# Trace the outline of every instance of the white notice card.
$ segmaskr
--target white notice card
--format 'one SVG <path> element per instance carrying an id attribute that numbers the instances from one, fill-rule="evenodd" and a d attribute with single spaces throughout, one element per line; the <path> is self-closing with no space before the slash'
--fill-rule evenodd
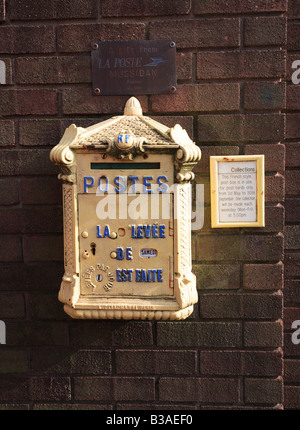
<path id="1" fill-rule="evenodd" d="M 257 222 L 257 161 L 240 161 L 226 162 L 218 162 L 218 193 L 219 197 L 218 201 L 219 206 L 218 210 L 220 223 L 245 222 Z"/>

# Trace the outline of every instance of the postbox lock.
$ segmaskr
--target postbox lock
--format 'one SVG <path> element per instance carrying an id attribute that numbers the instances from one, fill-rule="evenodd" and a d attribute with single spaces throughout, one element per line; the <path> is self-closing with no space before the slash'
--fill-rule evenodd
<path id="1" fill-rule="evenodd" d="M 191 218 L 191 182 L 194 176 L 192 170 L 201 157 L 201 151 L 179 124 L 171 127 L 161 124 L 149 117 L 143 116 L 141 106 L 137 99 L 131 97 L 126 104 L 124 113 L 85 129 L 71 125 L 65 132 L 60 143 L 51 150 L 51 160 L 61 168 L 60 178 L 63 182 L 64 254 L 65 274 L 62 279 L 59 297 L 67 314 L 74 318 L 91 319 L 179 320 L 187 318 L 193 312 L 193 306 L 198 300 L 196 278 L 192 271 Z"/>

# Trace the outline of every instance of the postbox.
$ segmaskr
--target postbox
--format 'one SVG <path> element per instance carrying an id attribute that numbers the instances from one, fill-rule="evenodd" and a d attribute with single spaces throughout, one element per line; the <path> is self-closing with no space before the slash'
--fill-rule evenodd
<path id="1" fill-rule="evenodd" d="M 192 170 L 201 157 L 201 151 L 189 137 L 186 131 L 178 124 L 170 128 L 142 114 L 141 104 L 133 97 L 126 102 L 124 115 L 116 116 L 84 129 L 73 124 L 67 128 L 59 144 L 52 149 L 50 159 L 61 168 L 59 178 L 63 183 L 64 263 L 65 269 L 60 288 L 58 298 L 64 305 L 65 312 L 73 318 L 92 319 L 180 320 L 189 317 L 198 299 L 195 276 L 192 271 L 191 226 L 191 182 L 195 176 Z"/>

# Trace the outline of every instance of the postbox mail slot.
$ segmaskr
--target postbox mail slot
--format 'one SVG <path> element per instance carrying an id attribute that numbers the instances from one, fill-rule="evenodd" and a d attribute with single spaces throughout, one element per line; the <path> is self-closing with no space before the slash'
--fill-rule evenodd
<path id="1" fill-rule="evenodd" d="M 132 97 L 126 104 L 124 114 L 85 129 L 72 125 L 66 130 L 61 142 L 51 150 L 51 160 L 61 167 L 59 178 L 63 181 L 64 228 L 64 260 L 65 270 L 58 296 L 67 314 L 74 318 L 115 319 L 185 319 L 190 315 L 197 300 L 196 278 L 192 271 L 191 230 L 190 210 L 191 206 L 190 183 L 193 178 L 192 169 L 200 158 L 200 150 L 190 139 L 185 131 L 179 125 L 169 128 L 143 115 L 138 101 Z"/>

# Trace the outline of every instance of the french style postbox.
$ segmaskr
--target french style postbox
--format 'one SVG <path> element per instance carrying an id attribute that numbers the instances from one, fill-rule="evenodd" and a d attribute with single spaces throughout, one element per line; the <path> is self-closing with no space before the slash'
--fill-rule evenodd
<path id="1" fill-rule="evenodd" d="M 64 263 L 65 269 L 59 293 L 59 299 L 64 305 L 65 312 L 73 318 L 94 319 L 147 319 L 166 320 L 185 319 L 192 313 L 194 304 L 198 301 L 195 276 L 192 272 L 191 227 L 191 182 L 194 177 L 192 169 L 202 156 L 200 150 L 179 125 L 169 128 L 142 114 L 141 106 L 137 99 L 133 97 L 127 101 L 123 116 L 116 116 L 85 129 L 72 125 L 67 128 L 59 144 L 52 149 L 50 159 L 60 167 L 59 179 L 63 181 L 64 239 Z"/>

